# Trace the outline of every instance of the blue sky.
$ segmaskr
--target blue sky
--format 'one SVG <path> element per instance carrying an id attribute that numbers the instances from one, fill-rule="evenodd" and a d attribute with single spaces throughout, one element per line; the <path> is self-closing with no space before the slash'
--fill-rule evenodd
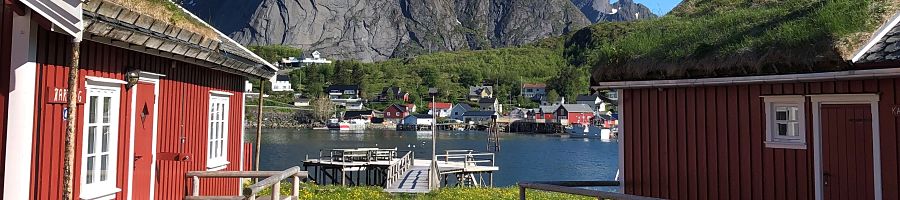
<path id="1" fill-rule="evenodd" d="M 650 8 L 653 13 L 658 15 L 662 15 L 667 13 L 681 2 L 681 0 L 634 0 L 634 2 L 643 4 L 644 5 Z"/>

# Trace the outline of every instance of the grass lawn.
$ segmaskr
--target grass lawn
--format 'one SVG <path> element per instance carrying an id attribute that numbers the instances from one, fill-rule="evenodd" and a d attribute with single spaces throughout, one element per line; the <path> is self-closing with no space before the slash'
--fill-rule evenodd
<path id="1" fill-rule="evenodd" d="M 425 194 L 392 194 L 384 192 L 382 188 L 372 186 L 362 187 L 321 186 L 310 184 L 303 184 L 300 192 L 299 199 L 310 200 L 386 200 L 390 199 L 411 200 L 482 200 L 505 199 L 518 199 L 518 187 L 490 188 L 454 187 L 443 188 L 436 192 Z M 527 195 L 528 199 L 547 200 L 562 200 L 597 199 L 587 197 L 558 193 L 553 193 L 534 190 L 528 190 Z M 285 183 L 281 188 L 284 195 L 290 194 L 290 185 Z M 268 195 L 268 191 L 263 191 L 262 195 Z"/>

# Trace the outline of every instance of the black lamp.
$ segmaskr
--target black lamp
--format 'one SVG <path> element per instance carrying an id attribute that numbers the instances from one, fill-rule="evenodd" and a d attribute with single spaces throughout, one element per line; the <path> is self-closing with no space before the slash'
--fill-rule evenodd
<path id="1" fill-rule="evenodd" d="M 125 74 L 126 88 L 129 89 L 137 83 L 139 79 L 140 70 L 131 70 Z"/>

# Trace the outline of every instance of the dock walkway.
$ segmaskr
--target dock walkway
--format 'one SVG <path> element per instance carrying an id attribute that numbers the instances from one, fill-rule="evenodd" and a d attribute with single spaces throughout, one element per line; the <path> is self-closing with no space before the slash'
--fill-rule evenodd
<path id="1" fill-rule="evenodd" d="M 414 166 L 403 174 L 400 180 L 383 190 L 390 193 L 426 193 L 430 191 L 428 184 L 429 184 L 429 167 L 425 166 Z"/>
<path id="2" fill-rule="evenodd" d="M 448 184 L 447 179 L 451 176 L 455 177 L 457 186 L 468 186 L 493 185 L 492 173 L 499 170 L 498 166 L 494 165 L 494 153 L 476 153 L 472 150 L 446 150 L 444 155 L 436 155 L 438 160 L 434 162 L 430 159 L 415 159 L 414 152 L 408 152 L 397 158 L 396 149 L 358 148 L 355 149 L 337 149 L 329 150 L 327 154 L 320 152 L 320 158 L 304 160 L 304 168 L 311 172 L 310 176 L 314 182 L 321 184 L 333 184 L 357 186 L 362 185 L 373 185 L 385 187 L 384 191 L 394 193 L 427 193 L 439 187 L 441 183 Z M 484 183 L 483 175 L 490 175 L 490 183 Z M 438 172 L 431 174 L 432 169 Z M 482 176 L 476 180 L 476 175 Z M 431 168 L 433 162 L 435 167 Z"/>

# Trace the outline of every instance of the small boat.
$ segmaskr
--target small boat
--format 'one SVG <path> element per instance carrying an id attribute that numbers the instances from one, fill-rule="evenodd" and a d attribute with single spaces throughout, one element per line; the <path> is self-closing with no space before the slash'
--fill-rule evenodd
<path id="1" fill-rule="evenodd" d="M 347 131 L 361 131 L 366 129 L 366 121 L 361 119 L 353 119 L 349 121 L 340 121 L 337 119 L 330 119 L 326 126 L 328 130 Z"/>
<path id="2" fill-rule="evenodd" d="M 610 134 L 610 130 L 606 129 L 593 125 L 576 124 L 571 127 L 566 129 L 566 131 L 570 138 L 585 138 L 600 139 L 605 141 L 611 139 Z"/>

